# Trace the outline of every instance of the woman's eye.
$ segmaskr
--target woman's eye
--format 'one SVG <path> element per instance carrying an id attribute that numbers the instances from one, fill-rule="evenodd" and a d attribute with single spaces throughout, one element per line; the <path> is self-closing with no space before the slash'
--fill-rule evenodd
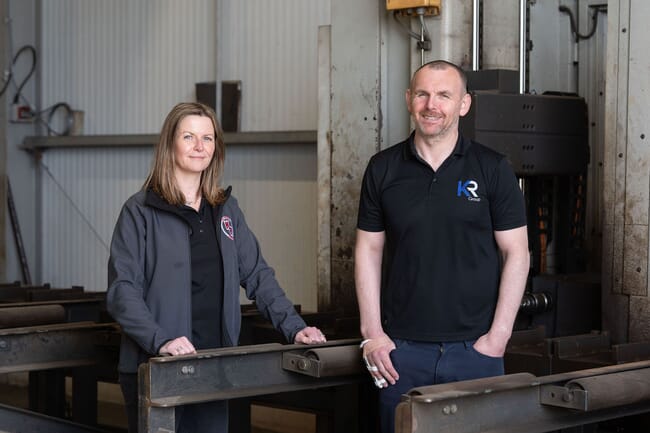
<path id="1" fill-rule="evenodd" d="M 183 139 L 186 140 L 191 140 L 192 138 L 192 136 L 188 134 L 187 134 L 183 136 Z"/>
<path id="2" fill-rule="evenodd" d="M 213 137 L 204 137 L 204 141 L 208 142 L 212 142 L 213 141 Z"/>

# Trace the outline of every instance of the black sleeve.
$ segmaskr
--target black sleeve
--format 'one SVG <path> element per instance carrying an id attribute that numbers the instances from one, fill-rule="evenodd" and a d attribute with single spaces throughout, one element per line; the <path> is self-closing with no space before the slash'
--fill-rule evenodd
<path id="1" fill-rule="evenodd" d="M 526 213 L 524 197 L 513 169 L 506 159 L 502 158 L 499 162 L 496 169 L 493 185 L 493 196 L 490 201 L 491 204 L 490 209 L 493 225 L 493 230 L 498 231 L 508 230 L 524 226 L 526 225 Z"/>
<path id="2" fill-rule="evenodd" d="M 372 157 L 365 171 L 362 183 L 360 194 L 357 227 L 361 230 L 372 232 L 380 232 L 385 230 L 383 215 L 381 205 L 381 191 L 377 174 L 380 170 L 376 158 Z"/>

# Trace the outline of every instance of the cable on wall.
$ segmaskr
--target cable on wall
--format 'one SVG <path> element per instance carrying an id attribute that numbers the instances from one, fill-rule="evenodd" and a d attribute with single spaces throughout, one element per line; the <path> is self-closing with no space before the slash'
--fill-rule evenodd
<path id="1" fill-rule="evenodd" d="M 14 55 L 7 77 L 0 92 L 0 97 L 4 94 L 13 79 L 13 68 L 20 57 L 23 53 L 28 52 L 32 53 L 32 64 L 30 69 L 27 75 L 17 87 L 16 93 L 13 99 L 13 103 L 18 103 L 23 88 L 27 82 L 35 72 L 37 58 L 36 57 L 36 51 L 34 47 L 30 45 L 26 45 L 21 47 L 18 52 Z"/>
<path id="2" fill-rule="evenodd" d="M 568 15 L 570 20 L 571 33 L 575 35 L 575 42 L 579 42 L 581 40 L 585 40 L 590 38 L 594 35 L 597 28 L 598 20 L 598 13 L 607 11 L 607 7 L 599 6 L 593 7 L 592 19 L 592 23 L 591 30 L 586 34 L 582 34 L 579 32 L 577 23 L 573 13 L 571 9 L 566 6 L 562 5 L 558 9 L 559 11 Z"/>

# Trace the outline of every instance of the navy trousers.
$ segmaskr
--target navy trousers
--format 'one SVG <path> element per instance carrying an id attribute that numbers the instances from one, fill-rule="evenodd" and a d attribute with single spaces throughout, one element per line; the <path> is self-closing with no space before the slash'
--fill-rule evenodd
<path id="1" fill-rule="evenodd" d="M 468 341 L 435 343 L 395 339 L 396 349 L 391 352 L 391 360 L 399 375 L 399 379 L 395 385 L 391 385 L 379 391 L 380 413 L 380 424 L 382 433 L 393 433 L 395 429 L 395 409 L 401 398 L 401 394 L 405 394 L 412 388 L 479 378 L 503 375 L 504 371 L 503 358 L 490 357 L 477 352 L 473 347 L 474 340 Z"/>

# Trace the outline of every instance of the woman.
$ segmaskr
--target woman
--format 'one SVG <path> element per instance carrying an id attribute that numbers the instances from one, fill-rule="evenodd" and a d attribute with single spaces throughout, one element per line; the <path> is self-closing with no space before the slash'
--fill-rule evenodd
<path id="1" fill-rule="evenodd" d="M 108 269 L 107 308 L 123 330 L 118 369 L 128 415 L 129 432 L 137 433 L 137 370 L 139 364 L 156 355 L 187 355 L 201 349 L 237 346 L 241 321 L 239 299 L 240 286 L 244 288 L 249 299 L 255 300 L 257 308 L 290 342 L 310 344 L 324 342 L 325 338 L 319 329 L 307 326 L 287 298 L 261 254 L 257 240 L 248 227 L 230 188 L 223 190 L 219 183 L 226 155 L 222 133 L 212 109 L 200 103 L 179 103 L 167 116 L 155 149 L 152 167 L 141 191 L 129 198 L 122 208 L 113 234 Z M 176 408 L 176 432 L 227 432 L 227 402 L 210 402 Z"/>

